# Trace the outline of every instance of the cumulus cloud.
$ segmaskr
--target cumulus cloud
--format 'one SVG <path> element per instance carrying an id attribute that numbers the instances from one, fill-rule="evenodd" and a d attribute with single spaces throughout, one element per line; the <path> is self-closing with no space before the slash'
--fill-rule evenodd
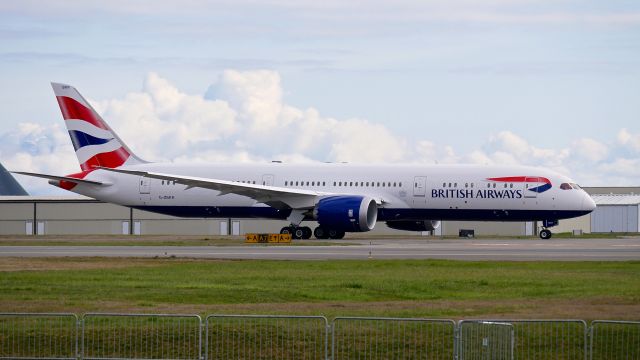
<path id="1" fill-rule="evenodd" d="M 445 164 L 464 163 L 487 164 L 522 164 L 548 167 L 571 176 L 588 185 L 623 184 L 635 184 L 640 163 L 640 135 L 621 128 L 616 139 L 609 144 L 589 138 L 580 138 L 549 148 L 536 146 L 520 135 L 509 131 L 500 131 L 493 134 L 479 147 L 465 154 L 456 152 L 455 146 L 437 143 L 430 139 L 408 140 L 395 134 L 389 127 L 360 118 L 336 119 L 325 115 L 313 107 L 299 108 L 284 102 L 281 80 L 277 72 L 265 70 L 247 71 L 227 70 L 208 89 L 205 94 L 188 94 L 157 74 L 151 72 L 145 80 L 141 90 L 129 93 L 122 98 L 90 101 L 127 144 L 141 157 L 155 161 L 196 162 L 263 162 L 274 160 L 299 163 L 316 161 Z M 0 134 L 0 158 L 9 169 L 62 174 L 78 171 L 78 165 L 66 131 L 61 122 L 48 126 L 26 123 Z M 43 180 L 19 179 L 31 191 L 38 193 L 54 192 Z"/>
<path id="2" fill-rule="evenodd" d="M 80 171 L 78 163 L 66 130 L 59 124 L 44 126 L 33 123 L 20 123 L 17 128 L 0 134 L 0 157 L 5 168 L 9 170 L 20 170 L 35 171 L 59 174 L 68 174 Z M 29 193 L 47 193 L 51 191 L 52 187 L 40 179 L 16 175 L 19 181 Z"/>
<path id="3" fill-rule="evenodd" d="M 619 132 L 617 138 L 618 142 L 622 145 L 636 152 L 640 152 L 640 133 L 635 134 L 631 133 L 626 129 L 622 128 Z"/>

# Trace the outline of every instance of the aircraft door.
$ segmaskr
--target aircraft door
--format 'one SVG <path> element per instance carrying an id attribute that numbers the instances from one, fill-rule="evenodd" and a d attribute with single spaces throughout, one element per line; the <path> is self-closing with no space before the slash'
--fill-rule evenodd
<path id="1" fill-rule="evenodd" d="M 139 186 L 139 193 L 142 194 L 150 194 L 150 179 L 146 177 L 142 176 L 144 177 L 140 177 Z"/>
<path id="2" fill-rule="evenodd" d="M 274 179 L 274 175 L 270 174 L 265 174 L 264 176 L 263 174 L 262 185 L 271 186 L 273 185 Z"/>
<path id="3" fill-rule="evenodd" d="M 425 197 L 426 193 L 426 177 L 424 176 L 417 176 L 414 178 L 413 195 L 419 197 Z"/>
<path id="4" fill-rule="evenodd" d="M 523 191 L 523 196 L 526 198 L 536 198 L 538 193 L 536 192 L 538 191 L 532 191 L 530 190 L 542 185 L 540 178 L 536 177 L 527 177 L 525 179 Z"/>
<path id="5" fill-rule="evenodd" d="M 150 192 L 150 178 L 143 176 L 139 178 L 139 188 L 140 200 L 145 204 L 149 201 L 151 197 Z"/>

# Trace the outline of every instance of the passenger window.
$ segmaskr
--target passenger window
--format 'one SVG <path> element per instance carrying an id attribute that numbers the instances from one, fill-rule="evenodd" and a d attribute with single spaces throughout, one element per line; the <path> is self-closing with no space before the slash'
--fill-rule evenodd
<path id="1" fill-rule="evenodd" d="M 378 181 L 377 183 L 377 187 L 380 187 L 380 183 Z"/>
<path id="2" fill-rule="evenodd" d="M 369 186 L 369 182 L 366 182 L 366 186 L 368 187 Z"/>
<path id="3" fill-rule="evenodd" d="M 446 187 L 446 183 L 443 183 L 442 187 Z M 417 188 L 417 183 L 416 186 Z"/>
<path id="4" fill-rule="evenodd" d="M 399 183 L 399 187 L 402 187 L 402 183 L 400 181 Z"/>
<path id="5" fill-rule="evenodd" d="M 333 184 L 334 188 L 336 186 L 336 182 L 334 180 Z"/>
<path id="6" fill-rule="evenodd" d="M 353 186 L 353 182 L 349 182 L 349 186 Z"/>
<path id="7" fill-rule="evenodd" d="M 360 182 L 360 185 L 361 187 L 364 186 L 364 182 Z"/>
<path id="8" fill-rule="evenodd" d="M 383 181 L 382 183 L 382 187 L 385 187 L 385 183 Z"/>

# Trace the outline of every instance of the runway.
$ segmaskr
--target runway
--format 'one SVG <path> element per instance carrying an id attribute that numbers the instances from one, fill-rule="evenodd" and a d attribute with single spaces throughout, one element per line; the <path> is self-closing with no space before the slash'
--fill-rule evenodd
<path id="1" fill-rule="evenodd" d="M 223 246 L 0 246 L 0 257 L 114 257 L 165 258 L 169 257 L 186 258 L 227 259 L 300 260 L 359 259 L 445 259 L 468 260 L 511 260 L 515 261 L 536 260 L 605 261 L 640 260 L 640 238 L 627 238 L 623 239 L 554 239 L 550 240 L 514 239 L 474 239 L 402 240 L 392 239 L 358 240 L 348 239 L 341 242 L 352 244 L 347 246 L 343 245 L 315 246 L 279 246 L 257 245 Z"/>

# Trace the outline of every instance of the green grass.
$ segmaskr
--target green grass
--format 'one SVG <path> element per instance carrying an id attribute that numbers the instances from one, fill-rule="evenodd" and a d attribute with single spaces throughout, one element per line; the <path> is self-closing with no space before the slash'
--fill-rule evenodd
<path id="1" fill-rule="evenodd" d="M 66 260 L 50 259 L 50 265 L 38 270 L 0 272 L 0 306 L 4 311 L 29 310 L 30 302 L 41 311 L 44 304 L 50 304 L 50 310 L 98 311 L 108 303 L 116 303 L 121 307 L 157 309 L 170 307 L 204 309 L 211 305 L 249 305 L 238 311 L 255 312 L 251 305 L 269 303 L 284 305 L 267 311 L 284 313 L 293 311 L 287 304 L 333 304 L 398 302 L 397 308 L 362 308 L 363 312 L 387 315 L 425 315 L 425 310 L 402 306 L 406 302 L 487 302 L 486 308 L 477 311 L 489 313 L 514 310 L 512 303 L 538 301 L 591 302 L 605 306 L 610 300 L 631 305 L 640 303 L 640 262 L 499 262 L 431 260 L 270 261 L 132 260 L 123 259 L 101 260 L 106 263 L 95 269 L 63 269 Z M 428 315 L 451 316 L 469 315 L 469 310 L 462 307 L 432 309 Z"/>

